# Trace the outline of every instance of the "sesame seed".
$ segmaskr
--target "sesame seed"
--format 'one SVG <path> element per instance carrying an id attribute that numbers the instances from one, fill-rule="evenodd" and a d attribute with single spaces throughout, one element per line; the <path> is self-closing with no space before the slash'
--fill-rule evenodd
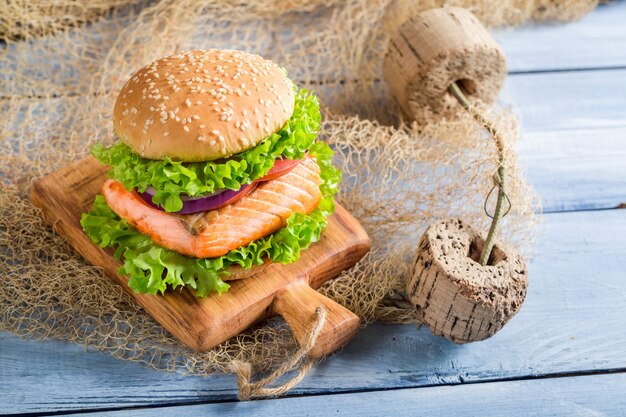
<path id="1" fill-rule="evenodd" d="M 183 127 L 186 132 L 189 132 L 189 128 L 186 126 Z"/>
<path id="2" fill-rule="evenodd" d="M 194 115 L 193 118 L 194 120 L 198 120 L 201 118 L 197 115 Z"/>
<path id="3" fill-rule="evenodd" d="M 211 133 L 215 135 L 219 135 L 219 131 L 217 130 L 212 130 Z"/>
<path id="4" fill-rule="evenodd" d="M 209 145 L 215 145 L 216 143 L 216 141 L 215 140 L 211 140 L 209 143 L 211 144 Z"/>
<path id="5" fill-rule="evenodd" d="M 201 124 L 200 127 L 202 129 L 204 129 L 206 126 L 203 124 Z"/>
<path id="6" fill-rule="evenodd" d="M 169 132 L 164 132 L 163 135 L 165 137 L 169 136 Z"/>

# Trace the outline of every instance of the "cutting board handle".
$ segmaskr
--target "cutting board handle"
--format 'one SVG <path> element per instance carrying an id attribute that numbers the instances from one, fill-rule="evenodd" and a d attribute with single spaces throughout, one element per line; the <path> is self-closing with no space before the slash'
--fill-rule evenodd
<path id="1" fill-rule="evenodd" d="M 299 345 L 303 346 L 314 327 L 318 316 L 315 309 L 324 305 L 327 314 L 322 328 L 313 347 L 309 352 L 307 356 L 312 359 L 326 356 L 345 344 L 352 338 L 358 329 L 360 321 L 359 317 L 346 308 L 316 291 L 310 287 L 306 278 L 295 281 L 285 288 L 277 293 L 273 306 L 275 314 L 281 315 L 289 325 Z"/>

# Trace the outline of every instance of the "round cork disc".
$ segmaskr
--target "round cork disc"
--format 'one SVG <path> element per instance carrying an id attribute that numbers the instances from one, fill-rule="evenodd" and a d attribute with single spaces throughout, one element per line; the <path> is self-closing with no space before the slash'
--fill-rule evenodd
<path id="1" fill-rule="evenodd" d="M 408 118 L 422 124 L 435 122 L 443 118 L 454 118 L 463 108 L 448 91 L 450 84 L 456 81 L 470 99 L 479 99 L 488 104 L 494 102 L 504 82 L 507 72 L 506 60 L 503 52 L 490 34 L 472 13 L 462 8 L 449 7 L 433 9 L 420 13 L 405 23 L 391 37 L 383 64 L 384 76 L 393 95 Z"/>
<path id="2" fill-rule="evenodd" d="M 526 266 L 522 258 L 512 247 L 496 244 L 487 265 L 483 266 L 478 262 L 484 241 L 479 233 L 460 219 L 449 219 L 431 225 L 424 233 L 419 243 L 414 273 L 407 287 L 407 295 L 416 308 L 421 319 L 431 330 L 434 334 L 445 337 L 457 343 L 464 343 L 482 340 L 492 336 L 504 326 L 517 312 L 525 299 L 528 283 Z"/>

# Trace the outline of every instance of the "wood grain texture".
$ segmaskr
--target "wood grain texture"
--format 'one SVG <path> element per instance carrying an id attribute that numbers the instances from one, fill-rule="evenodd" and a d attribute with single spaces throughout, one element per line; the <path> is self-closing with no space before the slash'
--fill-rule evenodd
<path id="1" fill-rule="evenodd" d="M 243 331 L 256 322 L 277 314 L 289 317 L 287 321 L 297 327 L 298 341 L 302 342 L 312 327 L 315 308 L 323 304 L 327 311 L 327 320 L 314 348 L 309 354 L 313 358 L 324 356 L 347 342 L 356 333 L 360 319 L 344 307 L 318 294 L 308 286 L 316 288 L 356 263 L 370 248 L 369 238 L 356 219 L 338 204 L 319 242 L 304 251 L 297 262 L 287 265 L 273 263 L 258 269 L 252 277 L 233 281 L 228 292 L 197 299 L 190 290 L 168 291 L 162 295 L 137 294 L 127 286 L 128 279 L 117 272 L 121 264 L 111 256 L 111 251 L 106 251 L 93 244 L 81 228 L 79 221 L 82 213 L 88 210 L 106 178 L 106 168 L 90 156 L 66 166 L 34 183 L 30 199 L 54 225 L 56 231 L 68 239 L 69 243 L 88 261 L 103 268 L 108 276 L 121 285 L 145 310 L 178 339 L 191 348 L 200 351 L 209 349 Z M 284 293 L 306 286 L 310 291 L 298 291 L 304 297 L 298 304 L 311 304 L 307 310 L 312 316 L 292 310 L 298 306 L 293 303 L 273 302 L 288 297 Z"/>
<path id="2" fill-rule="evenodd" d="M 541 195 L 544 212 L 614 208 L 626 203 L 626 143 L 626 119 L 624 110 L 626 106 L 626 70 L 565 72 L 563 73 L 523 74 L 509 77 L 501 96 L 503 104 L 512 106 L 512 110 L 521 120 L 522 134 L 518 146 L 521 164 L 529 181 Z"/>
<path id="3" fill-rule="evenodd" d="M 565 211 L 615 208 L 626 204 L 626 127 L 599 127 L 570 130 L 533 132 L 524 133 L 519 145 L 520 160 L 528 180 L 541 196 L 542 208 L 544 212 L 558 212 Z M 622 91 L 626 91 L 625 83 Z"/>
<path id="4" fill-rule="evenodd" d="M 563 24 L 530 24 L 514 29 L 507 28 L 493 30 L 494 37 L 506 53 L 511 73 L 568 70 L 621 67 L 626 67 L 626 26 L 623 19 L 626 14 L 626 3 L 622 0 L 600 5 L 593 13 L 583 17 L 580 21 Z"/>
<path id="5" fill-rule="evenodd" d="M 529 292 L 523 308 L 497 335 L 483 342 L 460 346 L 434 335 L 425 326 L 418 330 L 412 325 L 371 325 L 361 330 L 349 344 L 316 367 L 291 394 L 320 394 L 476 382 L 571 373 L 626 369 L 624 350 L 626 343 L 626 264 L 623 257 L 626 244 L 626 210 L 546 214 L 544 235 L 537 247 L 537 255 L 529 265 Z M 44 410 L 55 411 L 107 408 L 229 400 L 236 399 L 235 378 L 231 375 L 214 375 L 209 378 L 187 377 L 155 371 L 68 343 L 57 341 L 34 342 L 21 340 L 11 335 L 0 335 L 0 414 Z"/>
<path id="6" fill-rule="evenodd" d="M 344 416 L 348 417 L 411 416 L 446 417 L 452 416 L 479 417 L 523 416 L 528 417 L 551 416 L 585 417 L 600 416 L 623 416 L 626 405 L 626 398 L 623 394 L 623 387 L 626 382 L 626 374 L 574 377 L 451 386 L 356 393 L 327 396 L 318 396 L 282 399 L 277 401 L 262 401 L 184 406 L 144 410 L 129 410 L 117 412 L 87 413 L 89 417 L 103 417 L 130 416 L 134 417 L 161 416 L 195 417 L 199 415 L 260 416 L 271 415 L 276 417 L 297 415 L 311 417 Z"/>
<path id="7" fill-rule="evenodd" d="M 500 97 L 501 102 L 506 106 L 510 106 L 513 112 L 519 116 L 523 133 L 540 132 L 574 131 L 578 129 L 626 127 L 625 107 L 626 69 L 621 69 L 609 70 L 585 71 L 552 73 L 520 74 L 508 78 Z M 563 141 L 567 140 L 567 133 L 563 133 Z"/>

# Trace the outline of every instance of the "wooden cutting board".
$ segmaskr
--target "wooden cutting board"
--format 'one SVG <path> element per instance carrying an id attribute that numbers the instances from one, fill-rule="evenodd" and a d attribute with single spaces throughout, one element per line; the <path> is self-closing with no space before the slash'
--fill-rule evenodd
<path id="1" fill-rule="evenodd" d="M 211 295 L 203 299 L 197 298 L 188 289 L 167 291 L 164 295 L 137 294 L 127 286 L 127 278 L 117 273 L 120 263 L 113 258 L 111 250 L 103 250 L 93 243 L 83 231 L 79 223 L 82 213 L 88 211 L 106 178 L 107 168 L 90 156 L 66 166 L 36 182 L 31 193 L 31 202 L 43 210 L 44 215 L 53 225 L 55 231 L 66 238 L 76 251 L 93 264 L 102 267 L 108 276 L 123 287 L 155 319 L 184 344 L 197 351 L 207 350 L 243 331 L 256 322 L 278 314 L 288 322 L 297 341 L 302 344 L 316 319 L 316 309 L 323 305 L 327 311 L 325 323 L 309 356 L 315 358 L 329 354 L 347 342 L 358 331 L 359 317 L 343 307 L 314 290 L 352 266 L 370 250 L 370 239 L 357 220 L 338 204 L 320 240 L 303 253 L 298 261 L 290 265 L 268 264 L 245 271 L 233 271 L 237 280 L 230 282 L 231 290 L 221 295 Z"/>

